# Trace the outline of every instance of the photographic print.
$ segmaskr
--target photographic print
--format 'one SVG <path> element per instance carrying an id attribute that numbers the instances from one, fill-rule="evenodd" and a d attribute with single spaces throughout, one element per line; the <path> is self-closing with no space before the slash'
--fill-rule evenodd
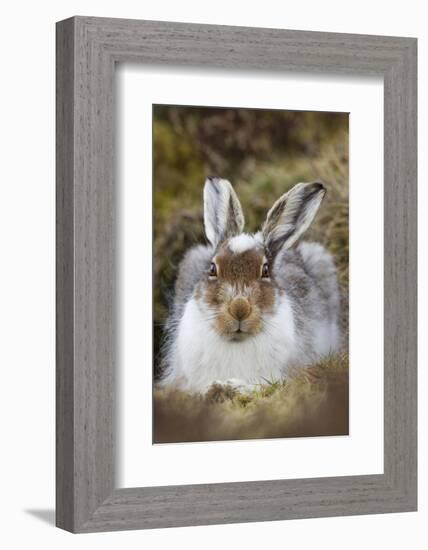
<path id="1" fill-rule="evenodd" d="M 165 443 L 343 435 L 348 435 L 348 163 L 348 113 L 166 105 L 153 105 L 153 167 L 154 225 L 153 246 L 154 346 L 153 443 Z"/>

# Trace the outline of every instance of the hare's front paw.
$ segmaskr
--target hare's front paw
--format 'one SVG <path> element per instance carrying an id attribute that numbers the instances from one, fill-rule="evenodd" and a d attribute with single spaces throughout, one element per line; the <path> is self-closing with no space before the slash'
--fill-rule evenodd
<path id="1" fill-rule="evenodd" d="M 206 395 L 207 399 L 213 401 L 222 402 L 228 399 L 232 399 L 238 394 L 248 394 L 255 390 L 256 386 L 252 384 L 249 384 L 242 380 L 234 378 L 232 378 L 225 381 L 216 380 L 207 388 Z"/>
<path id="2" fill-rule="evenodd" d="M 243 394 L 247 394 L 252 392 L 256 389 L 256 385 L 247 383 L 243 380 L 235 378 L 230 378 L 232 379 L 227 379 L 223 384 L 232 388 L 237 392 Z"/>

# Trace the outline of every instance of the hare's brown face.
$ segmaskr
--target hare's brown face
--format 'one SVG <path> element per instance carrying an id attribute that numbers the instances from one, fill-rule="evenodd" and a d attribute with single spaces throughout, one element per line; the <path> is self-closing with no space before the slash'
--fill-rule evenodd
<path id="1" fill-rule="evenodd" d="M 223 336 L 234 341 L 243 340 L 262 331 L 264 322 L 264 315 L 273 311 L 275 303 L 275 290 L 268 263 L 263 247 L 252 237 L 244 234 L 229 240 L 221 245 L 213 259 L 203 284 L 200 289 L 200 296 L 208 308 L 213 314 L 212 322 L 216 331 Z"/>

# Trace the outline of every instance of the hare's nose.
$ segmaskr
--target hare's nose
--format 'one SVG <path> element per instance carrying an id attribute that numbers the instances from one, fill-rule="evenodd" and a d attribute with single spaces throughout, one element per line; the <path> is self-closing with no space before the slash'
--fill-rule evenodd
<path id="1" fill-rule="evenodd" d="M 251 306 L 249 302 L 246 298 L 242 297 L 238 297 L 233 299 L 229 306 L 229 311 L 230 315 L 236 319 L 236 320 L 241 321 L 249 317 L 251 310 Z"/>

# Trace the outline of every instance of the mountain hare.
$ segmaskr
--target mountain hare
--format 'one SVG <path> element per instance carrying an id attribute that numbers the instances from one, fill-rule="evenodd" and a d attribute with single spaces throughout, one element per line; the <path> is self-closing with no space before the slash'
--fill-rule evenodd
<path id="1" fill-rule="evenodd" d="M 166 325 L 167 337 L 163 352 L 163 373 L 159 384 L 203 393 L 214 383 L 231 385 L 239 391 L 248 391 L 268 381 L 284 379 L 291 368 L 305 366 L 336 351 L 340 343 L 339 318 L 339 292 L 335 265 L 331 255 L 318 243 L 303 242 L 293 247 L 312 222 L 326 192 L 322 183 L 299 183 L 276 201 L 268 213 L 260 232 L 253 234 L 243 233 L 244 217 L 239 200 L 229 181 L 211 176 L 206 180 L 204 190 L 204 222 L 206 236 L 210 244 L 193 246 L 185 255 L 179 267 L 172 310 Z"/>

